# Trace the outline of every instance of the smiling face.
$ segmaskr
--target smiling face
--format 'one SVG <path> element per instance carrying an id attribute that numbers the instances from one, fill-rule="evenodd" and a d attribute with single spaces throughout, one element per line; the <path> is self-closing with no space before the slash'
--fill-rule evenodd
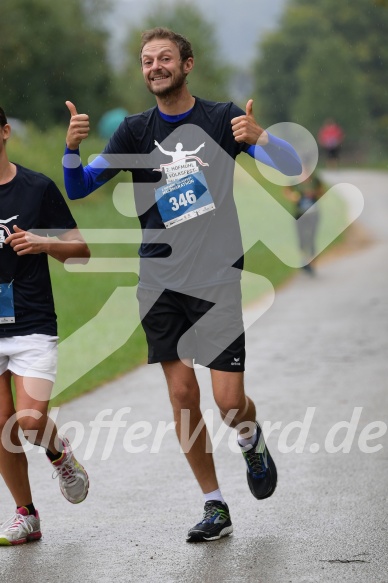
<path id="1" fill-rule="evenodd" d="M 193 66 L 193 59 L 191 56 L 182 62 L 178 47 L 174 42 L 167 39 L 155 39 L 144 45 L 141 56 L 141 63 L 144 80 L 149 91 L 157 97 L 164 98 L 174 94 L 178 94 L 185 85 L 186 76 L 191 70 Z"/>

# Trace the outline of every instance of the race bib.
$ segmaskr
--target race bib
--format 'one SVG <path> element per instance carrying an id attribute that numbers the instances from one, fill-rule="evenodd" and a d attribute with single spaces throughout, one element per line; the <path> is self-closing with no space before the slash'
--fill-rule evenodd
<path id="1" fill-rule="evenodd" d="M 14 301 L 13 296 L 13 287 L 12 283 L 8 283 L 0 284 L 0 324 L 4 324 L 15 323 Z"/>
<path id="2" fill-rule="evenodd" d="M 155 190 L 155 197 L 161 217 L 166 228 L 170 228 L 185 221 L 192 219 L 215 209 L 214 202 L 208 188 L 203 172 L 199 171 L 174 182 L 165 185 Z"/>

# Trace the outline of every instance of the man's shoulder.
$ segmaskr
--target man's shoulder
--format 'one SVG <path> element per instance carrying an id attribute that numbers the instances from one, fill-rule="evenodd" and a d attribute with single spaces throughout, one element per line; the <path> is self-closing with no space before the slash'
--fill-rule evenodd
<path id="1" fill-rule="evenodd" d="M 224 102 L 218 102 L 207 100 L 200 98 L 196 98 L 197 104 L 197 112 L 200 113 L 201 112 L 212 119 L 219 118 L 225 119 L 226 118 L 230 119 L 244 114 L 244 111 L 233 102 L 232 101 Z"/>
<path id="2" fill-rule="evenodd" d="M 143 125 L 149 120 L 156 114 L 157 107 L 155 106 L 151 108 L 142 112 L 129 115 L 124 118 L 124 123 L 129 126 Z"/>
<path id="3" fill-rule="evenodd" d="M 115 150 L 119 150 L 123 148 L 125 144 L 132 143 L 142 139 L 147 130 L 154 122 L 157 108 L 155 106 L 140 113 L 137 113 L 126 116 L 112 136 L 109 145 Z"/>
<path id="4" fill-rule="evenodd" d="M 197 97 L 195 97 L 197 104 L 205 109 L 212 110 L 221 110 L 219 111 L 227 110 L 236 105 L 231 101 L 225 102 L 213 101 Z"/>

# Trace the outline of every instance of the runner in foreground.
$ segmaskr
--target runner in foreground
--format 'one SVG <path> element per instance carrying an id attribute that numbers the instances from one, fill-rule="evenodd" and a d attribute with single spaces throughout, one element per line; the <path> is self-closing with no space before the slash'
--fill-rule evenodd
<path id="1" fill-rule="evenodd" d="M 141 67 L 146 86 L 155 95 L 156 106 L 148 111 L 125 118 L 100 156 L 90 165 L 83 167 L 78 157 L 80 144 L 89 134 L 89 117 L 78 113 L 73 103 L 66 102 L 71 118 L 66 140 L 64 171 L 66 189 L 70 199 L 85 197 L 123 169 L 132 171 L 137 211 L 143 232 L 138 293 L 142 324 L 148 340 L 148 363 L 161 363 L 165 376 L 173 409 L 178 439 L 203 493 L 205 506 L 203 519 L 188 531 L 187 541 L 210 541 L 230 534 L 233 529 L 229 511 L 218 484 L 209 437 L 200 411 L 200 391 L 193 363 L 209 367 L 215 401 L 225 422 L 239 430 L 238 439 L 247 467 L 247 477 L 250 490 L 257 499 L 265 499 L 273 494 L 277 481 L 276 466 L 264 442 L 253 401 L 244 392 L 245 341 L 242 318 L 240 278 L 243 265 L 243 248 L 233 193 L 234 158 L 243 151 L 288 175 L 298 175 L 301 171 L 300 159 L 292 146 L 262 129 L 253 116 L 252 100 L 248 101 L 245 112 L 232 103 L 215 103 L 190 95 L 186 79 L 195 64 L 192 49 L 188 39 L 167 29 L 157 28 L 143 33 L 140 54 Z M 197 437 L 190 442 L 196 428 L 200 429 Z"/>

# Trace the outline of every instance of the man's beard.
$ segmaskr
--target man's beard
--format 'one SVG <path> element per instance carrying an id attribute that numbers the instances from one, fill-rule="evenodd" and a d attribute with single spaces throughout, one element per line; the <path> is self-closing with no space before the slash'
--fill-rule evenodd
<path id="1" fill-rule="evenodd" d="M 183 73 L 183 67 L 178 75 L 175 79 L 174 83 L 167 87 L 164 88 L 153 90 L 151 84 L 147 84 L 148 90 L 155 96 L 163 98 L 174 95 L 176 93 L 178 93 L 186 82 L 186 74 Z"/>

